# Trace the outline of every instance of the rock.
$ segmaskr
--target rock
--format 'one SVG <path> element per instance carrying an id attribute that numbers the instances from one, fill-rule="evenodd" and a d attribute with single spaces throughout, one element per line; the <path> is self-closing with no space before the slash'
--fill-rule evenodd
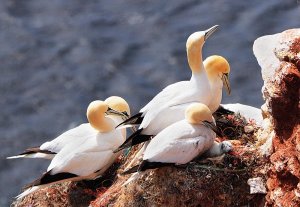
<path id="1" fill-rule="evenodd" d="M 248 125 L 244 127 L 244 129 L 245 133 L 249 134 L 254 132 L 254 127 L 250 125 Z"/>
<path id="2" fill-rule="evenodd" d="M 267 198 L 267 206 L 300 206 L 299 188 L 300 172 L 300 112 L 299 108 L 300 82 L 300 29 L 291 29 L 278 34 L 265 36 L 257 39 L 254 44 L 253 49 L 258 62 L 262 69 L 262 76 L 264 81 L 264 85 L 262 89 L 263 95 L 266 102 L 263 108 L 264 114 L 270 121 L 269 130 L 275 134 L 268 137 L 272 139 L 274 153 L 270 156 L 271 169 L 268 174 L 269 176 L 267 183 L 268 191 Z"/>
<path id="3" fill-rule="evenodd" d="M 263 156 L 269 157 L 273 152 L 273 150 L 272 141 L 275 134 L 273 127 L 270 120 L 271 119 L 265 118 L 262 124 L 262 127 L 258 130 L 257 137 L 258 141 L 257 143 L 260 147 L 260 151 Z"/>
<path id="4" fill-rule="evenodd" d="M 248 179 L 247 183 L 250 187 L 250 194 L 264 194 L 268 191 L 266 191 L 265 183 L 263 179 L 264 178 L 258 177 L 254 178 L 252 178 Z"/>
<path id="5" fill-rule="evenodd" d="M 96 192 L 89 188 L 85 182 L 63 182 L 65 183 L 51 185 L 51 186 L 44 188 L 30 195 L 25 197 L 21 200 L 16 201 L 10 206 L 17 206 L 21 207 L 26 206 L 41 206 L 39 207 L 46 206 L 69 206 L 84 207 L 88 206 L 91 201 L 95 199 L 96 195 Z"/>
<path id="6" fill-rule="evenodd" d="M 266 102 L 262 108 L 264 118 L 261 129 L 258 133 L 258 143 L 247 143 L 235 141 L 241 151 L 235 155 L 225 155 L 223 163 L 208 164 L 200 160 L 196 160 L 182 167 L 167 167 L 146 171 L 135 181 L 123 187 L 123 183 L 130 177 L 122 174 L 125 168 L 132 160 L 138 151 L 138 147 L 133 148 L 127 157 L 123 157 L 119 166 L 106 174 L 90 187 L 85 182 L 71 183 L 68 187 L 66 183 L 55 185 L 38 191 L 18 202 L 14 203 L 15 206 L 43 206 L 47 205 L 66 206 L 79 205 L 102 206 L 215 206 L 264 206 L 265 200 L 262 194 L 266 193 L 266 206 L 300 206 L 300 161 L 299 93 L 300 83 L 299 62 L 300 40 L 300 29 L 293 29 L 279 34 L 262 37 L 256 40 L 254 44 L 254 52 L 261 67 L 264 82 L 263 95 Z M 257 151 L 257 145 L 262 145 L 259 149 L 265 153 L 262 158 Z M 266 179 L 267 191 L 264 184 Z M 241 137 L 247 135 L 241 133 Z M 109 184 L 104 186 L 108 180 Z M 251 132 L 251 128 L 246 129 Z"/>

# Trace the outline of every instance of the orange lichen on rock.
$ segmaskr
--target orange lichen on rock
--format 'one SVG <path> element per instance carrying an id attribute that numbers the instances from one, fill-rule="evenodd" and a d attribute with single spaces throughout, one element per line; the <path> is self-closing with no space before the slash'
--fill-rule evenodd
<path id="1" fill-rule="evenodd" d="M 280 206 L 287 207 L 300 206 L 300 196 L 299 192 L 300 180 L 300 107 L 299 103 L 300 91 L 300 29 L 292 29 L 276 35 L 268 36 L 258 39 L 254 45 L 254 51 L 261 66 L 264 80 L 263 92 L 269 116 L 275 135 L 273 139 L 273 148 L 274 152 L 270 157 L 271 168 L 268 174 L 267 186 L 269 191 L 267 195 L 267 206 Z M 269 52 L 269 56 L 264 57 L 258 49 L 259 47 L 272 43 L 271 48 Z M 268 62 L 268 58 L 273 61 Z"/>

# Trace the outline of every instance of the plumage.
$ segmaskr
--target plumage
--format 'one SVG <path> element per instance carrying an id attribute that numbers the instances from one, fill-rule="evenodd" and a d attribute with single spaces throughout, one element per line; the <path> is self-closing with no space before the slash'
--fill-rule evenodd
<path id="1" fill-rule="evenodd" d="M 183 120 L 175 123 L 161 132 L 155 137 L 151 141 L 147 147 L 144 153 L 143 159 L 152 162 L 162 162 L 180 164 L 185 164 L 190 161 L 197 156 L 202 152 L 202 153 L 209 149 L 212 145 L 214 141 L 215 137 L 215 133 L 213 131 L 202 125 L 193 125 L 189 124 L 186 120 Z"/>
<path id="2" fill-rule="evenodd" d="M 165 88 L 158 94 L 145 106 L 140 110 L 141 116 L 143 119 L 139 127 L 140 131 L 133 136 L 137 139 L 138 135 L 155 135 L 170 125 L 176 122 L 184 119 L 184 112 L 190 103 L 202 103 L 209 105 L 211 101 L 212 97 L 210 84 L 202 62 L 202 48 L 207 38 L 219 27 L 217 25 L 207 30 L 193 33 L 187 40 L 186 44 L 188 61 L 190 67 L 192 71 L 192 78 L 188 81 L 181 81 L 170 85 Z"/>
<path id="3" fill-rule="evenodd" d="M 62 172 L 66 172 L 78 175 L 79 176 L 86 176 L 94 172 L 101 170 L 100 174 L 106 170 L 114 161 L 116 157 L 120 156 L 120 152 L 116 154 L 112 152 L 125 141 L 125 136 L 124 138 L 120 130 L 114 130 L 110 132 L 106 133 L 100 133 L 95 130 L 94 135 L 80 144 L 79 145 L 75 144 L 68 145 L 68 147 L 63 148 L 53 159 L 48 168 L 47 171 L 51 171 L 51 174 L 54 174 Z"/>
<path id="4" fill-rule="evenodd" d="M 28 158 L 37 158 L 52 159 L 56 153 L 48 150 L 42 150 L 38 147 L 32 147 L 34 148 L 29 148 L 24 151 L 24 152 L 19 154 L 19 155 L 8 157 L 6 158 L 8 159 L 12 159 L 23 158 L 27 157 Z"/>
<path id="5" fill-rule="evenodd" d="M 80 138 L 69 142 L 65 145 L 60 150 L 53 158 L 45 173 L 38 179 L 28 185 L 30 187 L 17 197 L 19 199 L 35 191 L 48 185 L 65 181 L 76 181 L 86 179 L 95 179 L 104 173 L 114 162 L 116 158 L 120 156 L 121 152 L 117 153 L 112 152 L 115 150 L 125 141 L 126 137 L 123 129 L 114 129 L 121 121 L 120 119 L 116 120 L 116 116 L 104 116 L 108 108 L 108 104 L 102 101 L 97 101 L 90 104 L 87 110 L 87 116 L 90 123 L 82 125 L 78 127 Z"/>
<path id="6" fill-rule="evenodd" d="M 117 152 L 126 148 L 128 148 L 135 145 L 151 140 L 151 138 L 154 136 L 150 135 L 146 135 L 142 134 L 141 133 L 143 129 L 138 129 L 138 130 L 134 132 L 131 136 L 129 136 L 123 144 L 116 150 L 113 152 Z"/>
<path id="7" fill-rule="evenodd" d="M 210 123 L 213 122 L 213 118 L 209 109 L 206 105 L 199 103 L 193 103 L 185 111 L 185 119 L 177 122 L 167 127 L 154 137 L 149 143 L 143 154 L 143 161 L 139 167 L 134 167 L 126 172 L 143 171 L 167 165 L 177 165 L 186 164 L 198 156 L 204 153 L 213 146 L 216 135 L 204 122 L 206 121 Z M 137 178 L 136 174 L 125 183 L 126 184 Z"/>
<path id="8" fill-rule="evenodd" d="M 224 85 L 226 90 L 229 96 L 231 92 L 230 85 L 228 78 L 228 75 L 230 71 L 230 66 L 228 62 L 224 57 L 216 55 L 213 55 L 206 58 L 203 63 L 208 76 L 208 78 L 211 88 L 211 92 L 213 95 L 213 99 L 212 97 L 211 101 L 208 106 L 213 113 L 218 109 L 221 103 L 222 97 L 222 90 Z"/>
<path id="9" fill-rule="evenodd" d="M 142 113 L 138 113 L 136 114 L 133 116 L 132 116 L 119 124 L 117 127 L 121 126 L 122 125 L 127 127 L 128 126 L 137 125 L 141 124 L 143 120 Z"/>
<path id="10" fill-rule="evenodd" d="M 217 157 L 223 155 L 224 153 L 228 153 L 232 151 L 233 150 L 233 146 L 232 145 L 229 141 L 225 141 L 219 142 L 214 141 L 213 145 L 203 154 L 203 156 L 208 158 Z"/>
<path id="11" fill-rule="evenodd" d="M 16 156 L 11 156 L 6 159 L 27 158 L 36 158 L 53 159 L 54 156 L 67 145 L 76 142 L 78 146 L 87 139 L 95 135 L 95 129 L 88 123 L 84 123 L 63 133 L 54 139 L 50 141 L 43 143 L 40 147 L 30 148 L 27 149 L 22 153 Z M 103 102 L 109 103 L 107 104 L 112 108 L 109 108 L 110 112 L 107 113 L 111 114 L 106 116 L 110 118 L 115 122 L 116 126 L 122 122 L 123 122 L 123 115 L 117 113 L 123 112 L 130 113 L 126 101 L 120 97 L 113 96 L 108 98 Z M 126 131 L 125 128 L 122 132 L 124 137 L 126 136 Z M 122 107 L 118 106 L 121 105 Z M 116 111 L 113 110 L 116 109 Z"/>

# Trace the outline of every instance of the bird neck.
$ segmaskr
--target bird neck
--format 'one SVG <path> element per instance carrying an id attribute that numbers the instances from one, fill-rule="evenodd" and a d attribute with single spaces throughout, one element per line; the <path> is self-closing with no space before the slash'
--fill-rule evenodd
<path id="1" fill-rule="evenodd" d="M 207 76 L 212 89 L 213 91 L 213 89 L 217 90 L 215 89 L 221 89 L 221 91 L 223 86 L 223 82 L 221 76 L 222 75 L 220 75 L 217 73 L 215 73 L 207 72 Z"/>
<path id="2" fill-rule="evenodd" d="M 199 46 L 195 46 L 187 48 L 187 53 L 188 63 L 191 69 L 193 74 L 199 74 L 203 71 L 204 65 L 203 67 L 202 52 L 202 47 L 198 45 Z"/>
<path id="3" fill-rule="evenodd" d="M 111 115 L 107 116 L 109 118 L 114 122 L 113 125 L 114 128 L 124 121 L 125 121 L 121 116 L 115 115 Z M 126 138 L 126 128 L 122 128 L 124 129 L 119 129 L 121 132 L 124 138 Z"/>
<path id="4" fill-rule="evenodd" d="M 114 122 L 111 118 L 103 116 L 104 117 L 99 117 L 99 122 L 102 123 L 97 126 L 97 130 L 102 133 L 106 133 L 112 131 L 114 128 Z"/>

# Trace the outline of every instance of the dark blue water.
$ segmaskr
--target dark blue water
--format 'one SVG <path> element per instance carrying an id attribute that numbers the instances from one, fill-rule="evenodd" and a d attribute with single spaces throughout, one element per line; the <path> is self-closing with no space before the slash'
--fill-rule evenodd
<path id="1" fill-rule="evenodd" d="M 224 0 L 206 1 L 188 0 L 184 1 L 136 0 L 104 0 L 100 1 L 66 0 L 39 1 L 35 0 L 20 1 L 14 0 L 4 0 L 0 5 L 0 115 L 0 154 L 1 158 L 21 152 L 26 147 L 37 146 L 49 139 L 53 138 L 67 129 L 86 121 L 85 112 L 88 103 L 95 99 L 103 99 L 111 95 L 119 95 L 127 99 L 132 108 L 132 112 L 136 112 L 166 85 L 180 80 L 189 79 L 191 73 L 186 62 L 185 41 L 192 32 L 205 29 L 218 23 L 221 27 L 204 46 L 204 57 L 214 54 L 222 55 L 228 59 L 231 65 L 231 75 L 232 95 L 229 97 L 224 94 L 223 103 L 239 102 L 259 107 L 263 102 L 261 95 L 262 80 L 259 67 L 252 52 L 253 41 L 260 36 L 280 32 L 288 28 L 299 27 L 300 17 L 299 1 L 294 0 L 252 1 L 236 1 Z M 25 183 L 31 181 L 47 168 L 48 161 L 28 160 L 0 160 L 0 206 L 7 206 Z"/>

